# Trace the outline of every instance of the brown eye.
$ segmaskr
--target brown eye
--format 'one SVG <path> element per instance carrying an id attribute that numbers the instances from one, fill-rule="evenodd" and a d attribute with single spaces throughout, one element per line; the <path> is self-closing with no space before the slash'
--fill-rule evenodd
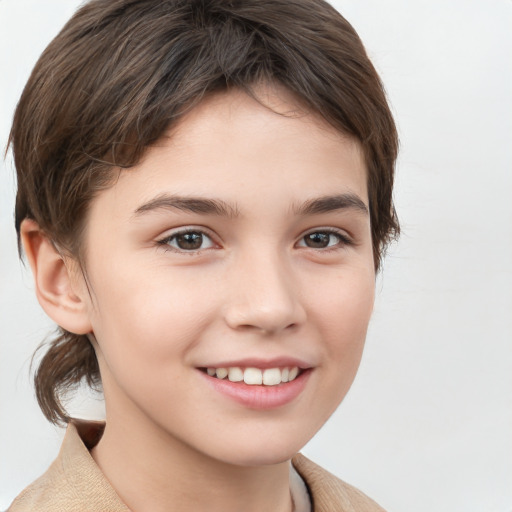
<path id="1" fill-rule="evenodd" d="M 183 232 L 177 233 L 167 238 L 159 243 L 169 246 L 177 251 L 197 251 L 213 247 L 213 242 L 209 236 L 200 231 L 185 231 Z"/>
<path id="2" fill-rule="evenodd" d="M 307 234 L 303 237 L 299 244 L 300 246 L 312 248 L 317 249 L 322 249 L 336 246 L 341 242 L 345 242 L 344 237 L 340 234 L 334 232 L 324 231 L 318 231 Z"/>
<path id="3" fill-rule="evenodd" d="M 198 250 L 202 245 L 203 241 L 203 237 L 201 233 L 191 232 L 182 234 L 176 236 L 176 243 L 179 248 L 185 250 Z"/>

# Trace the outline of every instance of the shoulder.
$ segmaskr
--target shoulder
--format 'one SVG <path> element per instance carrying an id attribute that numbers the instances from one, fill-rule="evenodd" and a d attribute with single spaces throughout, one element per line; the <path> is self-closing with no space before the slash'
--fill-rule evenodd
<path id="1" fill-rule="evenodd" d="M 128 508 L 122 503 L 91 457 L 85 442 L 87 435 L 95 435 L 101 426 L 88 426 L 88 431 L 79 433 L 80 425 L 69 424 L 61 449 L 57 458 L 43 475 L 20 493 L 11 505 L 7 512 L 26 512 L 30 511 L 47 512 L 82 512 L 86 510 L 93 512 L 108 510 L 114 512 L 128 512 Z"/>
<path id="2" fill-rule="evenodd" d="M 292 461 L 294 467 L 304 480 L 310 492 L 313 505 L 313 512 L 386 512 L 379 505 L 356 488 L 346 483 L 300 454 L 297 454 Z"/>

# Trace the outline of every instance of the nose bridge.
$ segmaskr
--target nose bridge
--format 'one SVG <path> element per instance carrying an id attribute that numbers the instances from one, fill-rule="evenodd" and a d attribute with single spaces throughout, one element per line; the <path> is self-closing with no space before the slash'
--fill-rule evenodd
<path id="1" fill-rule="evenodd" d="M 298 285 L 294 276 L 290 261 L 275 248 L 264 250 L 254 250 L 240 255 L 231 273 L 229 287 L 229 295 L 226 306 L 226 320 L 229 326 L 236 329 L 254 329 L 270 333 L 276 332 L 302 323 L 305 317 L 305 313 L 300 300 Z"/>

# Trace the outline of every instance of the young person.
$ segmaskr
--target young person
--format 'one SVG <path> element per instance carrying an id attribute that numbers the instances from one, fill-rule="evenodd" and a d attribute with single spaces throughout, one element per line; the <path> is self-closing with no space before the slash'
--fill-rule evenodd
<path id="1" fill-rule="evenodd" d="M 398 138 L 380 81 L 353 27 L 324 0 L 94 0 L 82 6 L 43 53 L 26 86 L 16 110 L 10 138 L 17 170 L 16 229 L 35 278 L 37 298 L 46 312 L 60 326 L 60 335 L 51 342 L 35 374 L 36 395 L 48 420 L 69 424 L 60 454 L 46 473 L 17 497 L 9 510 L 51 510 L 368 511 L 383 510 L 373 501 L 297 453 L 337 408 L 351 385 L 358 367 L 373 303 L 375 278 L 385 246 L 400 231 L 391 201 Z M 86 422 L 70 418 L 62 404 L 65 393 L 83 380 L 102 389 L 105 397 L 106 423 Z"/>

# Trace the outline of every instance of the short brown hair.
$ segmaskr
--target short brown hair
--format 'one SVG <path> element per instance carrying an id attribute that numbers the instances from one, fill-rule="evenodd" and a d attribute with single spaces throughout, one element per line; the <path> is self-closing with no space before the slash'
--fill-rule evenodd
<path id="1" fill-rule="evenodd" d="M 379 78 L 354 28 L 324 0 L 92 0 L 79 9 L 42 54 L 32 73 L 17 106 L 10 136 L 18 178 L 15 218 L 18 235 L 23 218 L 35 219 L 47 237 L 80 261 L 80 240 L 88 206 L 96 193 L 111 184 L 115 171 L 135 165 L 146 149 L 186 112 L 210 93 L 237 87 L 254 95 L 254 85 L 275 82 L 294 94 L 303 105 L 361 143 L 366 161 L 373 251 L 376 270 L 388 242 L 400 232 L 392 200 L 394 170 L 398 146 L 397 131 Z M 60 400 L 64 392 L 85 378 L 90 385 L 101 383 L 95 354 L 88 338 L 61 330 L 42 359 L 35 376 L 37 398 L 46 417 L 53 422 L 70 420 Z"/>

